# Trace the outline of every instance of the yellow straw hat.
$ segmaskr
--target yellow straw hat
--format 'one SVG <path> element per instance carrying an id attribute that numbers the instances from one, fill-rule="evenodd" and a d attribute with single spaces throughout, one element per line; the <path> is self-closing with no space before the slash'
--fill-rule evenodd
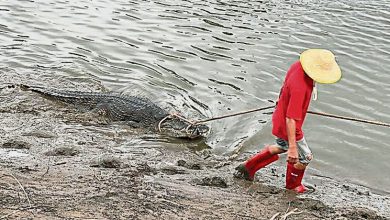
<path id="1" fill-rule="evenodd" d="M 309 49 L 301 53 L 300 57 L 300 61 L 303 68 L 306 74 L 316 82 L 320 83 L 329 84 L 334 83 L 340 80 L 341 76 L 341 72 L 340 68 L 336 62 L 334 54 L 331 51 L 323 49 Z"/>

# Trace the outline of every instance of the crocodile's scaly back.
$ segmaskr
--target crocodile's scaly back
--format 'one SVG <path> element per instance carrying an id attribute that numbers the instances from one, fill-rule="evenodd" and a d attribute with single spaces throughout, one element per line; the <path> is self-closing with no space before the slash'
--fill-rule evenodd
<path id="1" fill-rule="evenodd" d="M 143 125 L 154 125 L 169 114 L 167 112 L 149 100 L 148 99 L 111 93 L 88 92 L 72 91 L 68 91 L 38 87 L 27 86 L 23 85 L 22 88 L 39 93 L 50 98 L 75 105 L 80 107 L 102 111 L 114 121 L 128 121 L 142 124 Z"/>

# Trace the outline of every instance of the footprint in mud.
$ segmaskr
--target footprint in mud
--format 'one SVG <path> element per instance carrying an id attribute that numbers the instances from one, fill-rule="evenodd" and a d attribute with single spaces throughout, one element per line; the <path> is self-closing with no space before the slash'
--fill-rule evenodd
<path id="1" fill-rule="evenodd" d="M 1 148 L 5 148 L 22 149 L 29 149 L 31 148 L 31 144 L 27 142 L 19 140 L 15 140 L 11 139 L 12 140 L 9 140 L 5 142 L 1 145 Z"/>
<path id="2" fill-rule="evenodd" d="M 198 170 L 202 170 L 202 168 L 200 164 L 198 163 L 194 163 L 188 162 L 184 160 L 178 160 L 177 163 L 178 166 L 188 168 L 186 169 Z"/>
<path id="3" fill-rule="evenodd" d="M 205 177 L 202 179 L 196 179 L 192 181 L 197 185 L 206 186 L 210 186 L 222 188 L 227 188 L 228 186 L 226 182 L 222 177 L 215 176 L 213 177 Z"/>
<path id="4" fill-rule="evenodd" d="M 30 136 L 40 138 L 53 138 L 57 137 L 57 135 L 48 131 L 33 131 L 31 132 L 23 133 L 22 136 Z"/>
<path id="5" fill-rule="evenodd" d="M 44 154 L 47 156 L 74 156 L 80 153 L 79 149 L 78 149 L 74 147 L 60 147 L 53 150 L 49 151 Z"/>
<path id="6" fill-rule="evenodd" d="M 120 168 L 122 164 L 122 162 L 119 158 L 112 156 L 103 156 L 97 160 L 93 161 L 90 166 L 93 167 L 111 168 Z"/>
<path id="7" fill-rule="evenodd" d="M 168 175 L 186 174 L 187 172 L 183 169 L 181 169 L 175 166 L 165 166 L 160 169 L 160 171 Z"/>
<path id="8" fill-rule="evenodd" d="M 354 187 L 346 184 L 343 184 L 342 186 L 345 190 L 355 193 L 360 196 L 370 196 L 371 194 L 369 190 L 367 190 L 359 189 L 358 187 Z"/>

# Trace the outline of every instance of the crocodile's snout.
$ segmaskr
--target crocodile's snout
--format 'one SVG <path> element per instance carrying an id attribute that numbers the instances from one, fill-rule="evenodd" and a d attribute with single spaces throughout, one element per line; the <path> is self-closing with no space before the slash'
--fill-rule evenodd
<path id="1" fill-rule="evenodd" d="M 210 130 L 210 129 L 207 125 L 201 124 L 200 124 L 196 126 L 196 135 L 199 136 L 207 136 L 209 134 Z"/>
<path id="2" fill-rule="evenodd" d="M 195 138 L 204 137 L 208 136 L 209 132 L 210 132 L 210 128 L 206 125 L 202 124 L 197 124 L 199 125 L 191 125 L 187 132 L 187 137 L 192 139 Z"/>
<path id="3" fill-rule="evenodd" d="M 210 129 L 207 125 L 203 124 L 197 124 L 179 115 L 168 115 L 159 122 L 157 126 L 158 131 L 162 132 L 170 136 L 180 138 L 188 138 L 192 139 L 200 137 L 205 137 L 209 134 L 210 130 Z"/>

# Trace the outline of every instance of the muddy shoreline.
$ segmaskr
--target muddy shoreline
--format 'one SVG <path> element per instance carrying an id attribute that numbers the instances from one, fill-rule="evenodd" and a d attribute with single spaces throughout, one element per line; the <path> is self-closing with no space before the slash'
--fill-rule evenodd
<path id="1" fill-rule="evenodd" d="M 172 141 L 146 130 L 134 130 L 123 124 L 107 122 L 92 113 L 82 112 L 67 105 L 51 101 L 17 88 L 5 88 L 0 91 L 0 116 L 2 123 L 0 130 L 1 139 L 0 146 L 0 219 L 271 219 L 274 215 L 276 219 L 389 219 L 390 196 L 376 194 L 364 187 L 337 181 L 328 177 L 323 177 L 312 170 L 308 174 L 317 182 L 314 193 L 299 196 L 283 189 L 284 179 L 284 167 L 277 163 L 259 172 L 253 183 L 233 178 L 233 170 L 247 155 L 239 155 L 233 159 L 215 156 L 205 149 L 202 140 L 185 142 Z M 38 79 L 27 76 L 22 79 L 9 72 L 2 72 L 3 79 L 11 83 L 34 82 Z M 58 87 L 70 85 L 57 83 Z M 101 89 L 98 85 L 88 88 Z"/>

